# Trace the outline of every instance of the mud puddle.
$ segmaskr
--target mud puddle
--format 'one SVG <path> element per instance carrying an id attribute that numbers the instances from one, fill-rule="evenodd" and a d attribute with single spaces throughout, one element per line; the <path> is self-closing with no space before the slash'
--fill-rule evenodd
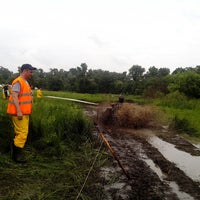
<path id="1" fill-rule="evenodd" d="M 193 145 L 185 139 L 175 135 L 168 130 L 168 128 L 163 129 L 162 127 L 158 130 L 156 126 L 157 133 L 153 128 L 141 129 L 133 129 L 117 128 L 110 125 L 101 125 L 101 129 L 97 128 L 97 136 L 99 130 L 103 131 L 105 136 L 130 178 L 127 177 L 119 166 L 117 161 L 111 156 L 113 160 L 113 165 L 109 167 L 107 165 L 101 170 L 100 175 L 104 180 L 104 184 L 105 200 L 135 200 L 133 199 L 142 200 L 177 200 L 175 199 L 184 200 L 200 200 L 200 170 L 199 165 L 200 151 L 198 147 Z M 96 114 L 92 109 L 86 114 L 93 118 Z M 158 136 L 157 132 L 164 133 Z"/>
<path id="2" fill-rule="evenodd" d="M 106 183 L 104 185 L 104 190 L 105 198 L 106 200 L 119 199 L 130 199 L 129 197 L 129 193 L 130 195 L 132 189 L 130 185 L 127 181 L 127 180 L 126 176 L 121 173 L 121 169 L 118 167 L 116 162 L 114 160 L 114 165 L 109 167 L 105 167 L 101 168 L 100 176 L 104 179 L 105 179 Z"/>
<path id="3" fill-rule="evenodd" d="M 110 199 L 166 199 L 172 200 L 171 199 L 189 200 L 200 199 L 200 188 L 199 175 L 199 156 L 193 156 L 190 154 L 176 149 L 174 145 L 160 139 L 150 130 L 141 130 L 137 131 L 133 130 L 117 129 L 112 130 L 109 128 L 105 135 L 120 161 L 126 170 L 130 177 L 129 181 L 126 176 L 118 176 L 118 179 L 113 184 L 105 186 L 106 192 L 113 195 L 118 191 L 118 198 L 107 198 Z M 118 173 L 123 174 L 118 165 L 118 171 L 112 174 Z M 174 160 L 168 159 L 168 155 L 174 156 Z M 174 161 L 179 161 L 179 164 Z M 119 186 L 117 191 L 117 186 Z"/>
<path id="4" fill-rule="evenodd" d="M 188 153 L 181 151 L 174 147 L 176 146 L 174 145 L 164 141 L 159 138 L 155 136 L 151 136 L 148 141 L 161 152 L 163 156 L 171 162 L 174 162 L 177 166 L 179 168 L 184 171 L 187 175 L 195 181 L 196 181 L 200 182 L 200 156 L 193 156 Z"/>
<path id="5" fill-rule="evenodd" d="M 155 163 L 150 159 L 144 155 L 143 154 L 143 159 L 152 170 L 159 176 L 160 180 L 166 182 L 170 187 L 173 193 L 175 193 L 178 197 L 179 199 L 184 200 L 194 200 L 194 198 L 188 194 L 184 192 L 180 191 L 180 189 L 178 185 L 177 186 L 176 182 L 171 181 L 170 183 L 170 181 L 166 181 L 166 176 L 156 164 L 155 166 Z"/>
<path id="6" fill-rule="evenodd" d="M 192 144 L 199 149 L 200 149 L 200 143 L 198 144 Z"/>

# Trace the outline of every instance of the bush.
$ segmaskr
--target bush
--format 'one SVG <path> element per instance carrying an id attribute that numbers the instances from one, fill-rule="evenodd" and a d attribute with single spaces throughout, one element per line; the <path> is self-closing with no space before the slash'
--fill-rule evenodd
<path id="1" fill-rule="evenodd" d="M 189 135 L 195 135 L 197 132 L 197 130 L 192 127 L 191 126 L 188 120 L 184 118 L 182 119 L 180 119 L 176 114 L 172 121 L 171 126 L 173 128 L 179 132 L 181 133 L 185 133 Z"/>
<path id="2" fill-rule="evenodd" d="M 189 106 L 188 102 L 188 98 L 183 94 L 177 91 L 174 91 L 176 92 L 170 93 L 164 97 L 162 98 L 161 99 L 160 104 L 158 105 L 170 107 L 183 108 L 185 109 L 186 108 Z"/>
<path id="3" fill-rule="evenodd" d="M 194 98 L 200 98 L 200 74 L 195 73 L 197 72 L 190 71 L 189 72 L 181 73 L 173 75 L 170 76 L 170 83 L 168 86 L 169 91 L 171 92 L 178 91 L 185 94 L 187 97 Z"/>

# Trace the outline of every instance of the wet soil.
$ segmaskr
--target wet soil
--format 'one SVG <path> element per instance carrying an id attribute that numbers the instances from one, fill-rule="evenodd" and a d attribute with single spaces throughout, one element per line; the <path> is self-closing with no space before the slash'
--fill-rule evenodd
<path id="1" fill-rule="evenodd" d="M 200 150 L 184 138 L 174 133 L 167 128 L 162 126 L 156 127 L 151 127 L 143 129 L 133 129 L 114 127 L 110 125 L 104 125 L 96 123 L 96 131 L 103 134 L 110 146 L 111 150 L 108 148 L 113 156 L 113 166 L 102 168 L 101 175 L 104 179 L 108 179 L 104 186 L 105 192 L 105 199 L 122 199 L 161 200 L 165 199 L 174 200 L 179 199 L 183 200 L 194 199 L 200 199 L 200 177 L 196 181 L 186 174 L 185 171 L 179 168 L 176 163 L 172 162 L 165 157 L 158 148 L 157 148 L 150 142 L 150 138 L 157 137 L 164 141 L 174 145 L 179 150 L 197 158 L 200 159 Z M 117 180 L 111 181 L 114 176 Z"/>
<path id="2" fill-rule="evenodd" d="M 168 160 L 160 153 L 158 149 L 154 147 L 148 142 L 146 132 L 149 132 L 147 130 L 133 131 L 135 130 L 113 129 L 108 131 L 104 131 L 105 136 L 113 149 L 117 157 L 120 161 L 122 165 L 125 169 L 128 175 L 126 183 L 131 186 L 131 191 L 128 191 L 129 197 L 126 199 L 200 199 L 200 182 L 196 182 L 189 177 L 173 163 Z M 146 158 L 151 159 L 157 168 L 158 168 L 163 172 L 164 179 L 161 179 L 151 167 L 145 161 Z M 175 182 L 179 188 L 178 192 L 173 191 L 173 189 L 169 184 Z M 186 151 L 188 152 L 190 147 L 192 153 L 197 151 L 196 148 L 188 144 Z M 169 142 L 169 136 L 165 139 Z M 173 137 L 171 142 L 175 143 Z M 184 140 L 181 138 L 180 143 Z M 162 139 L 165 137 L 162 135 Z M 178 141 L 176 138 L 176 144 Z M 142 133 L 145 132 L 145 135 Z"/>

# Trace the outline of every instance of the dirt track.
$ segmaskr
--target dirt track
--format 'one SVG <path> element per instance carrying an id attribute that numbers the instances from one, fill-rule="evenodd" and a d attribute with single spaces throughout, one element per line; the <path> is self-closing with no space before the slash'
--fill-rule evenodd
<path id="1" fill-rule="evenodd" d="M 124 130 L 111 130 L 105 135 L 125 169 L 130 177 L 130 180 L 127 179 L 127 183 L 131 186 L 131 190 L 128 193 L 127 199 L 200 199 L 200 190 L 199 183 L 194 181 L 190 178 L 181 170 L 173 163 L 169 161 L 154 147 L 147 141 L 147 136 L 142 135 L 142 132 L 147 132 L 147 130 L 141 130 L 136 132 L 129 130 Z M 156 168 L 161 169 L 163 178 L 158 176 L 160 175 L 156 173 L 145 160 L 152 160 Z M 175 192 L 174 185 L 170 186 L 170 184 L 175 182 L 178 186 L 180 190 Z M 191 152 L 196 151 L 194 147 L 188 144 L 187 151 L 191 148 Z M 167 138 L 168 142 L 169 140 L 168 136 Z M 161 137 L 164 139 L 164 136 Z M 178 140 L 175 141 L 178 143 Z"/>
<path id="2" fill-rule="evenodd" d="M 169 143 L 174 144 L 176 148 L 183 152 L 187 152 L 191 157 L 194 156 L 198 159 L 200 159 L 200 150 L 187 141 L 183 138 L 170 133 L 170 131 L 163 127 L 155 129 L 142 129 L 138 130 L 121 128 L 115 128 L 111 126 L 104 126 L 101 130 L 114 151 L 116 155 L 123 167 L 127 175 L 123 171 L 119 166 L 119 165 L 113 158 L 114 162 L 113 167 L 109 168 L 103 168 L 101 174 L 103 178 L 107 180 L 104 186 L 106 199 L 137 199 L 146 200 L 150 199 L 154 200 L 161 199 L 159 200 L 167 199 L 174 200 L 179 199 L 183 200 L 196 199 L 200 199 L 200 179 L 197 181 L 192 179 L 190 176 L 186 175 L 185 171 L 180 169 L 174 162 L 170 162 L 150 141 L 150 138 L 157 137 Z M 119 177 L 116 180 L 111 182 L 115 177 Z M 99 130 L 98 125 L 97 128 Z"/>

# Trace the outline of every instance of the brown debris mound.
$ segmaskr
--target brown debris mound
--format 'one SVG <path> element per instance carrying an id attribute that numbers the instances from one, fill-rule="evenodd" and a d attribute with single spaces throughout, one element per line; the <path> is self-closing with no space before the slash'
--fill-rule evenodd
<path id="1" fill-rule="evenodd" d="M 101 115 L 101 121 L 105 124 L 111 124 L 119 127 L 134 128 L 141 128 L 146 127 L 154 120 L 155 112 L 155 111 L 152 106 L 141 106 L 136 104 L 124 103 L 115 103 L 117 104 L 112 104 L 112 106 L 111 107 L 106 109 Z"/>
<path id="2" fill-rule="evenodd" d="M 120 125 L 118 126 L 125 127 L 130 127 L 139 128 L 146 127 L 153 119 L 154 113 L 152 107 L 148 106 L 140 106 L 140 105 L 124 103 L 116 112 L 115 114 L 116 118 L 116 123 Z"/>

